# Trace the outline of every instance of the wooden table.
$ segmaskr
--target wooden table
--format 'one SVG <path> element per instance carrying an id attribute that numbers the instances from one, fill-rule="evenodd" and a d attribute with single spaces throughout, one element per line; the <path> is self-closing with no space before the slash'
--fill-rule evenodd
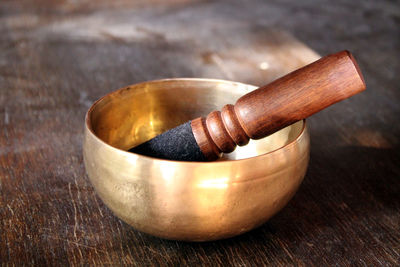
<path id="1" fill-rule="evenodd" d="M 310 0 L 277 2 L 245 1 L 241 2 L 172 0 L 167 3 L 160 1 L 116 1 L 111 4 L 104 0 L 95 2 L 47 1 L 1 2 L 0 10 L 0 263 L 38 265 L 221 265 L 233 266 L 288 265 L 356 265 L 365 266 L 378 265 L 395 266 L 400 264 L 400 122 L 398 9 L 397 5 L 387 2 L 362 5 L 362 1 L 316 6 Z M 81 151 L 84 116 L 92 102 L 108 92 L 136 82 L 169 77 L 196 77 L 219 78 L 260 85 L 316 59 L 318 55 L 283 30 L 292 32 L 322 54 L 347 48 L 354 52 L 365 74 L 368 87 L 366 92 L 327 109 L 309 119 L 312 145 L 310 165 L 304 183 L 287 207 L 260 228 L 235 238 L 215 242 L 187 243 L 163 240 L 138 232 L 114 216 L 96 195 L 85 173 Z"/>

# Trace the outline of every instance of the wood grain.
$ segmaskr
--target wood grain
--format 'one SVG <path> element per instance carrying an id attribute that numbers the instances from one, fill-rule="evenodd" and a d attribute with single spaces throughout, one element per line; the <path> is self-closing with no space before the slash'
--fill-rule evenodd
<path id="1" fill-rule="evenodd" d="M 229 104 L 222 109 L 222 113 L 218 111 L 211 112 L 205 119 L 206 123 L 192 123 L 192 129 L 197 142 L 201 150 L 208 160 L 216 159 L 222 153 L 230 153 L 235 149 L 236 145 L 242 143 L 242 139 L 246 140 L 263 138 L 289 125 L 306 118 L 336 103 L 363 91 L 366 87 L 362 74 L 357 63 L 349 51 L 342 51 L 325 57 L 286 75 L 239 98 L 233 107 Z"/>
<path id="2" fill-rule="evenodd" d="M 398 266 L 400 251 L 400 119 L 399 62 L 399 5 L 392 1 L 323 1 L 321 5 L 315 5 L 315 1 L 172 1 L 100 1 L 26 1 L 0 1 L 0 264 L 7 266 L 125 265 L 142 266 L 222 265 L 235 266 Z M 94 100 L 111 91 L 132 83 L 160 78 L 177 77 L 197 77 L 220 78 L 261 85 L 316 59 L 318 55 L 281 29 L 289 31 L 323 55 L 347 48 L 354 53 L 365 76 L 368 90 L 315 115 L 308 121 L 311 135 L 311 159 L 307 175 L 299 191 L 286 208 L 260 228 L 232 239 L 206 243 L 185 243 L 162 240 L 136 231 L 116 218 L 100 201 L 89 182 L 83 167 L 81 145 L 85 112 Z"/>

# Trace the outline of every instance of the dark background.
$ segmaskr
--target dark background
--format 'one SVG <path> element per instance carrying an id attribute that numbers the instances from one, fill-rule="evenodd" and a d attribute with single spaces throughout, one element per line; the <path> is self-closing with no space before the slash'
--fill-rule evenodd
<path id="1" fill-rule="evenodd" d="M 242 266 L 281 265 L 398 266 L 400 262 L 400 93 L 399 89 L 400 79 L 400 1 L 295 1 L 189 1 L 185 0 L 103 1 L 0 1 L 0 263 L 43 265 L 91 264 L 122 265 L 128 264 L 141 265 L 225 265 Z M 163 240 L 138 232 L 112 215 L 96 195 L 85 173 L 81 150 L 84 114 L 92 102 L 108 92 L 133 83 L 160 78 L 181 77 L 221 78 L 261 85 L 302 64 L 311 52 L 306 46 L 323 55 L 345 49 L 354 53 L 365 76 L 367 91 L 317 114 L 308 120 L 311 134 L 311 160 L 305 180 L 295 197 L 282 211 L 258 229 L 232 239 L 205 243 L 185 243 Z M 262 57 L 270 59 L 269 69 L 262 72 L 257 64 Z M 290 36 L 295 36 L 304 46 Z"/>

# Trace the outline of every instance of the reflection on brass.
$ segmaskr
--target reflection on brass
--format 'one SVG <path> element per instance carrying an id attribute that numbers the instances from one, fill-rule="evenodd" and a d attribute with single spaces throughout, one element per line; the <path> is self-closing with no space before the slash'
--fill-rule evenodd
<path id="1" fill-rule="evenodd" d="M 305 174 L 309 157 L 309 135 L 304 121 L 298 122 L 266 138 L 251 142 L 246 146 L 237 148 L 233 153 L 225 155 L 221 160 L 214 162 L 182 162 L 156 159 L 124 151 L 147 140 L 166 130 L 198 116 L 203 115 L 228 103 L 233 103 L 242 95 L 257 88 L 253 86 L 228 81 L 204 79 L 169 79 L 136 84 L 119 90 L 105 96 L 95 103 L 87 113 L 86 119 L 83 150 L 85 166 L 89 177 L 97 193 L 107 206 L 120 218 L 138 230 L 163 238 L 192 241 L 216 240 L 233 236 L 246 232 L 262 224 L 286 205 L 298 188 Z"/>

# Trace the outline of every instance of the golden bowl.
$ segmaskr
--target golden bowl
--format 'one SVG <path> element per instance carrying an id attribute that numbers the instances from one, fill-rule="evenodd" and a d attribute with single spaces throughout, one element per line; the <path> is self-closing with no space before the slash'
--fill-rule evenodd
<path id="1" fill-rule="evenodd" d="M 108 94 L 93 104 L 86 116 L 83 150 L 86 171 L 97 193 L 107 206 L 120 218 L 138 230 L 156 236 L 168 239 L 192 241 L 203 241 L 227 238 L 246 232 L 262 224 L 286 205 L 298 188 L 305 174 L 309 158 L 309 135 L 304 121 L 300 121 L 260 140 L 252 141 L 246 146 L 238 148 L 233 152 L 214 162 L 187 162 L 164 160 L 127 152 L 126 150 L 184 122 L 218 109 L 228 103 L 234 103 L 241 96 L 257 88 L 241 83 L 220 80 L 200 79 L 166 79 L 135 84 Z"/>

